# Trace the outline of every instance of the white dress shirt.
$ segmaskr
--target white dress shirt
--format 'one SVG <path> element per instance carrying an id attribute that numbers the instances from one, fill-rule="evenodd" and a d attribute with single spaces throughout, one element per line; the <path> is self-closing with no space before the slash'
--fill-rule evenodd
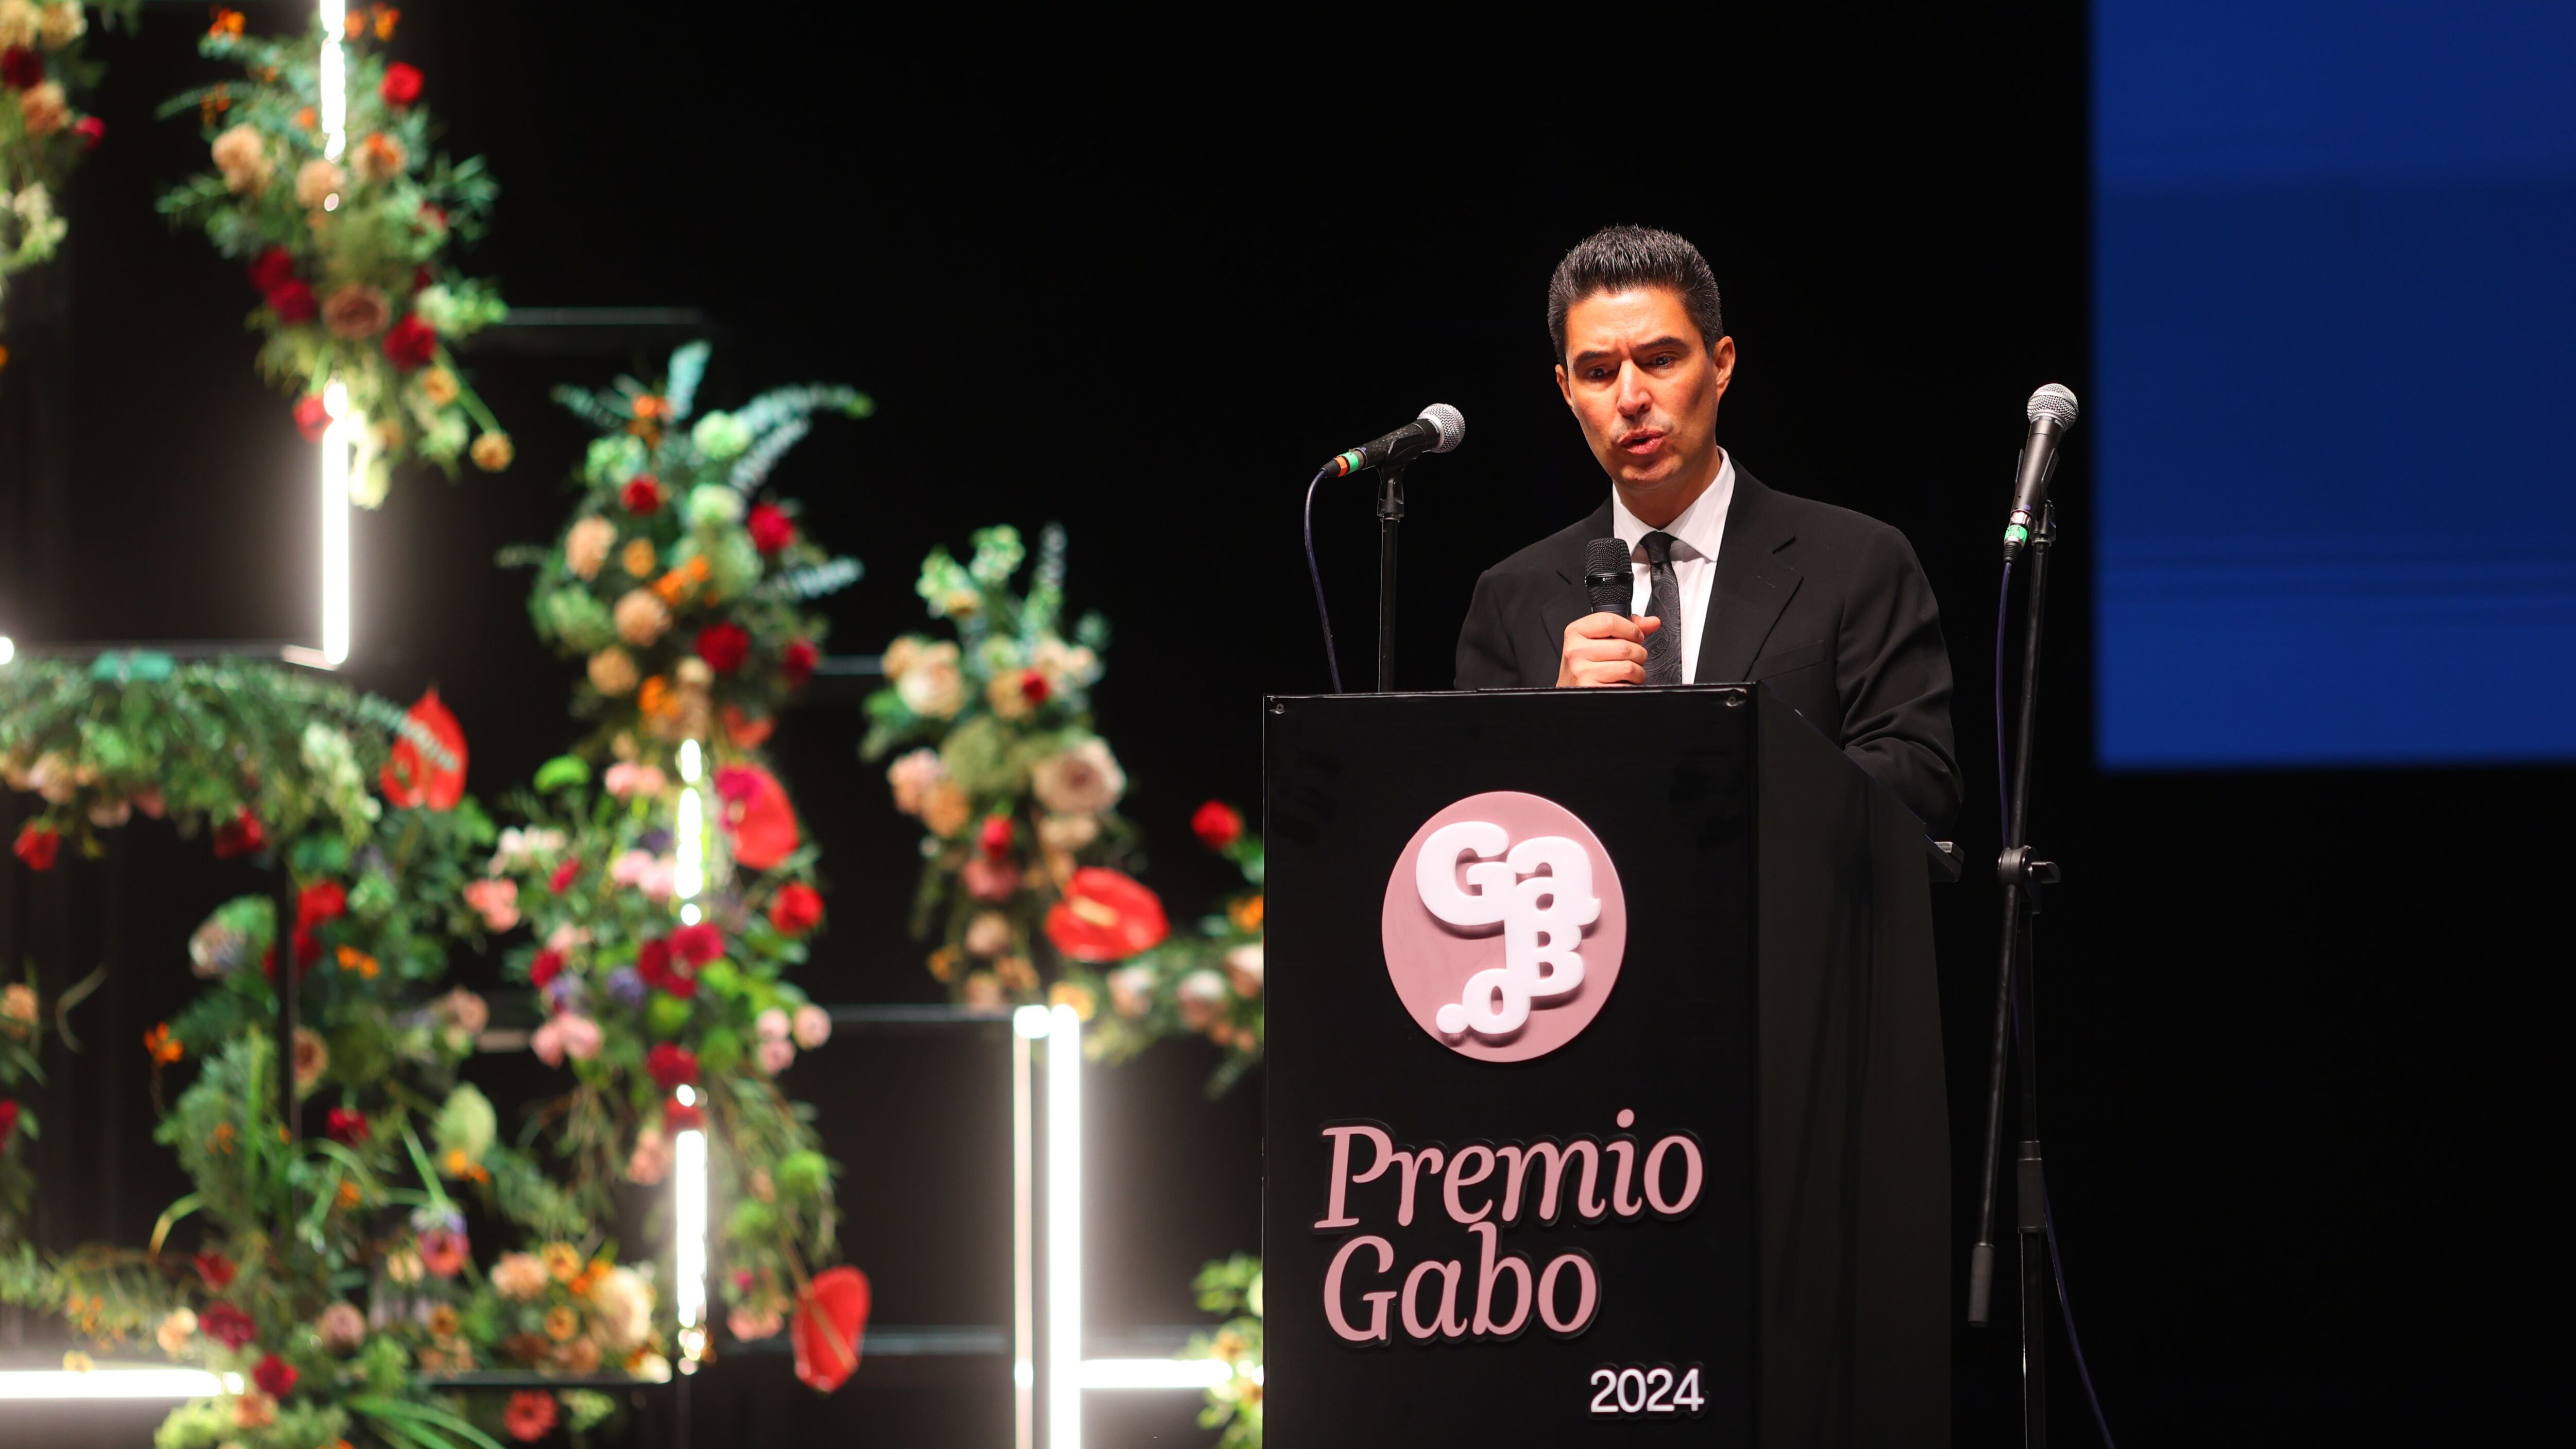
<path id="1" fill-rule="evenodd" d="M 1679 592 L 1682 620 L 1663 619 L 1662 629 L 1679 631 L 1683 683 L 1695 683 L 1701 643 L 1708 616 L 1716 565 L 1735 479 L 1731 458 L 1721 450 L 1721 465 L 1713 481 L 1686 509 L 1661 530 L 1676 538 L 1669 554 Z M 1635 574 L 1631 614 L 1644 615 L 1650 612 L 1651 568 L 1642 542 L 1651 529 L 1632 514 L 1614 488 L 1612 501 L 1614 534 L 1629 545 Z"/>

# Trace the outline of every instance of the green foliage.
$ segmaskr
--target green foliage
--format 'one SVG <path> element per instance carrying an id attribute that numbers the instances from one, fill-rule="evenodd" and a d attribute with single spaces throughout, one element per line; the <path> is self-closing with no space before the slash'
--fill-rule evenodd
<path id="1" fill-rule="evenodd" d="M 41 62 L 44 78 L 31 87 L 0 89 L 0 304 L 4 304 L 10 275 L 53 258 L 69 228 L 55 207 L 60 191 L 93 142 L 81 129 L 95 120 L 81 115 L 76 107 L 96 85 L 105 67 L 85 55 L 84 36 L 90 16 L 105 26 L 132 25 L 139 0 L 91 0 L 85 13 L 81 6 L 56 7 L 25 42 L 25 50 Z"/>
<path id="2" fill-rule="evenodd" d="M 1261 1265 L 1259 1258 L 1240 1254 L 1206 1264 L 1193 1283 L 1201 1310 L 1231 1318 L 1214 1331 L 1193 1335 L 1178 1357 L 1221 1361 L 1232 1369 L 1229 1378 L 1209 1388 L 1199 1421 L 1204 1428 L 1223 1428 L 1219 1449 L 1260 1449 L 1263 1431 L 1263 1342 Z"/>

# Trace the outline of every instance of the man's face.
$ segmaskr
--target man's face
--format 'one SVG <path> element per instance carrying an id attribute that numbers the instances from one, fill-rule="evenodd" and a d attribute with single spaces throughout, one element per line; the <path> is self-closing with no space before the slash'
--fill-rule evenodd
<path id="1" fill-rule="evenodd" d="M 1714 422 L 1734 364 L 1734 347 L 1729 337 L 1708 349 L 1677 291 L 1650 286 L 1622 292 L 1596 294 L 1574 303 L 1566 319 L 1566 356 L 1555 372 L 1560 388 L 1597 459 L 1635 509 L 1668 495 L 1686 501 L 1715 476 Z"/>

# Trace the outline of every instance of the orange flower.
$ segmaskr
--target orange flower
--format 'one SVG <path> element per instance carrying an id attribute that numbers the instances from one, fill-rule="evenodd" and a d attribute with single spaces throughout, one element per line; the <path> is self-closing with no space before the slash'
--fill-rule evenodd
<path id="1" fill-rule="evenodd" d="M 227 1122 L 217 1124 L 209 1139 L 209 1148 L 214 1151 L 229 1154 L 237 1134 L 233 1124 Z"/>
<path id="2" fill-rule="evenodd" d="M 582 1270 L 583 1262 L 576 1250 L 567 1243 L 556 1242 L 543 1245 L 540 1255 L 549 1273 L 557 1282 L 569 1284 Z"/>
<path id="3" fill-rule="evenodd" d="M 294 118 L 294 123 L 299 130 L 312 130 L 317 128 L 318 120 L 315 108 L 309 106 L 299 109 Z"/>
<path id="4" fill-rule="evenodd" d="M 185 1055 L 184 1047 L 175 1037 L 166 1021 L 157 1025 L 145 1034 L 144 1043 L 152 1059 L 159 1064 L 169 1064 L 179 1062 Z"/>
<path id="5" fill-rule="evenodd" d="M 621 554 L 621 564 L 629 575 L 640 579 L 650 574 L 656 566 L 658 560 L 655 548 L 649 539 L 639 537 L 631 540 L 626 544 Z"/>
<path id="6" fill-rule="evenodd" d="M 336 1197 L 339 1206 L 345 1209 L 358 1207 L 362 1196 L 359 1186 L 353 1181 L 344 1180 L 338 1187 Z"/>
<path id="7" fill-rule="evenodd" d="M 438 1304 L 431 1309 L 427 1325 L 428 1329 L 434 1336 L 445 1337 L 454 1335 L 459 1330 L 459 1318 L 455 1308 L 445 1304 Z"/>
<path id="8" fill-rule="evenodd" d="M 666 679 L 658 674 L 644 680 L 638 691 L 638 707 L 647 719 L 654 719 L 675 711 L 676 701 Z"/>
<path id="9" fill-rule="evenodd" d="M 579 1330 L 578 1316 L 569 1306 L 558 1305 L 547 1312 L 544 1322 L 545 1330 L 548 1336 L 557 1342 L 563 1342 L 572 1338 Z"/>
<path id="10" fill-rule="evenodd" d="M 1239 931 L 1249 932 L 1261 929 L 1264 917 L 1264 897 L 1260 894 L 1253 894 L 1233 903 L 1228 909 L 1229 918 Z"/>
<path id="11" fill-rule="evenodd" d="M 709 567 L 703 554 L 692 557 L 683 565 L 668 572 L 652 586 L 654 593 L 667 604 L 677 606 L 682 595 L 691 587 L 703 583 L 708 577 Z"/>
<path id="12" fill-rule="evenodd" d="M 645 394 L 635 398 L 631 409 L 633 417 L 639 420 L 652 420 L 669 416 L 670 406 L 666 399 L 657 395 Z"/>
<path id="13" fill-rule="evenodd" d="M 379 975 L 380 965 L 376 958 L 343 944 L 337 950 L 337 958 L 340 969 L 345 972 L 353 972 L 363 978 L 373 980 Z"/>
<path id="14" fill-rule="evenodd" d="M 219 36 L 239 36 L 243 34 L 246 16 L 239 11 L 218 7 L 213 11 L 213 20 L 207 34 Z"/>
<path id="15" fill-rule="evenodd" d="M 393 37 L 402 12 L 397 8 L 382 4 L 370 4 L 369 9 L 376 38 L 380 41 L 390 41 Z"/>

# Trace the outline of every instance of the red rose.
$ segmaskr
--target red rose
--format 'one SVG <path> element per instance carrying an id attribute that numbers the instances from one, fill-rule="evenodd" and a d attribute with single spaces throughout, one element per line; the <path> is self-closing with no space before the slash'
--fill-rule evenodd
<path id="1" fill-rule="evenodd" d="M 654 1081 L 666 1092 L 694 1082 L 697 1078 L 698 1062 L 693 1052 L 674 1043 L 656 1043 L 647 1053 L 647 1068 Z"/>
<path id="2" fill-rule="evenodd" d="M 669 940 L 656 939 L 645 942 L 639 949 L 636 966 L 638 976 L 648 988 L 665 991 L 681 999 L 691 999 L 698 988 L 693 969 L 683 969 L 686 963 L 677 963 Z"/>
<path id="3" fill-rule="evenodd" d="M 657 480 L 649 475 L 638 475 L 629 479 L 621 491 L 621 501 L 627 510 L 638 515 L 647 516 L 657 512 L 662 502 L 662 493 Z"/>
<path id="4" fill-rule="evenodd" d="M 781 653 L 781 675 L 790 688 L 802 688 L 811 678 L 819 661 L 819 650 L 810 640 L 798 639 L 789 643 Z"/>
<path id="5" fill-rule="evenodd" d="M 247 1313 L 231 1303 L 219 1301 L 208 1306 L 199 1319 L 200 1330 L 229 1349 L 237 1350 L 256 1336 L 256 1327 Z M 200 1266 L 202 1270 L 204 1255 L 200 1255 Z"/>
<path id="6" fill-rule="evenodd" d="M 354 1147 L 366 1141 L 369 1135 L 368 1120 L 362 1112 L 344 1107 L 332 1107 L 326 1115 L 326 1135 L 342 1145 Z"/>
<path id="7" fill-rule="evenodd" d="M 103 137 L 105 128 L 102 120 L 94 115 L 82 117 L 74 126 L 74 133 L 81 137 L 85 150 L 95 149 Z"/>
<path id="8" fill-rule="evenodd" d="M 422 92 L 423 80 L 422 73 L 409 63 L 395 62 L 387 67 L 380 88 L 380 96 L 389 106 L 407 106 L 416 102 Z"/>
<path id="9" fill-rule="evenodd" d="M 979 832 L 978 846 L 987 858 L 998 860 L 1008 854 L 1014 841 L 1015 831 L 1013 822 L 1008 816 L 997 815 L 986 818 Z"/>
<path id="10" fill-rule="evenodd" d="M 346 890 L 338 882 L 322 881 L 306 887 L 298 894 L 297 915 L 292 934 L 293 957 L 298 968 L 298 977 L 321 954 L 316 932 L 319 926 L 340 918 L 346 914 Z"/>
<path id="11" fill-rule="evenodd" d="M 530 982 L 533 987 L 542 991 L 560 974 L 564 967 L 564 953 L 552 948 L 540 949 L 532 960 L 530 968 Z"/>
<path id="12" fill-rule="evenodd" d="M 1244 833 L 1244 819 L 1234 807 L 1216 800 L 1209 800 L 1201 805 L 1193 815 L 1191 825 L 1198 838 L 1211 850 L 1222 851 L 1237 843 Z"/>
<path id="13" fill-rule="evenodd" d="M 738 624 L 727 621 L 708 626 L 700 631 L 695 640 L 695 653 L 718 673 L 729 674 L 738 671 L 747 658 L 751 643 L 749 632 Z"/>
<path id="14" fill-rule="evenodd" d="M 1152 891 L 1121 872 L 1101 867 L 1086 867 L 1075 871 L 1063 897 L 1047 914 L 1043 927 L 1050 940 L 1071 959 L 1093 965 L 1131 958 L 1161 942 L 1169 931 L 1162 903 Z"/>
<path id="15" fill-rule="evenodd" d="M 287 283 L 296 279 L 295 265 L 291 255 L 284 247 L 271 247 L 251 262 L 246 270 L 255 288 L 264 293 L 272 293 Z"/>
<path id="16" fill-rule="evenodd" d="M 702 1128 L 704 1119 L 702 1110 L 695 1105 L 679 1102 L 676 1098 L 665 1103 L 663 1119 L 665 1130 L 673 1133 Z"/>
<path id="17" fill-rule="evenodd" d="M 23 91 L 41 84 L 45 81 L 45 67 L 41 55 L 25 46 L 12 46 L 0 53 L 0 82 L 5 82 L 10 88 Z"/>
<path id="18" fill-rule="evenodd" d="M 551 894 L 561 895 L 569 888 L 578 874 L 579 864 L 578 860 L 566 860 L 549 876 L 549 889 Z"/>
<path id="19" fill-rule="evenodd" d="M 432 688 L 406 712 L 406 724 L 431 738 L 447 758 L 445 764 L 433 763 L 408 732 L 398 738 L 380 775 L 379 785 L 387 800 L 399 809 L 424 805 L 435 812 L 453 809 L 462 800 L 468 752 L 461 725 Z"/>
<path id="20" fill-rule="evenodd" d="M 265 302 L 283 325 L 296 325 L 312 321 L 318 313 L 318 304 L 312 288 L 301 280 L 291 279 L 266 293 Z"/>
<path id="21" fill-rule="evenodd" d="M 231 1260 L 219 1252 L 209 1250 L 200 1252 L 194 1256 L 194 1267 L 209 1289 L 219 1292 L 227 1288 L 234 1279 L 237 1269 Z"/>
<path id="22" fill-rule="evenodd" d="M 13 849 L 17 858 L 33 871 L 49 871 L 55 864 L 60 844 L 60 832 L 30 823 L 17 836 Z"/>
<path id="23" fill-rule="evenodd" d="M 233 821 L 216 829 L 212 841 L 213 853 L 219 859 L 230 859 L 254 853 L 265 846 L 264 828 L 247 807 L 243 807 Z"/>
<path id="24" fill-rule="evenodd" d="M 702 922 L 679 926 L 669 935 L 669 947 L 674 956 L 692 966 L 701 966 L 721 956 L 724 951 L 724 941 L 718 928 L 712 924 Z"/>
<path id="25" fill-rule="evenodd" d="M 272 1397 L 283 1398 L 292 1391 L 299 1376 L 297 1370 L 273 1353 L 269 1353 L 253 1370 L 252 1379 L 258 1388 Z"/>
<path id="26" fill-rule="evenodd" d="M 1044 704 L 1051 695 L 1051 687 L 1043 674 L 1035 669 L 1024 671 L 1019 686 L 1024 700 L 1033 707 Z"/>
<path id="27" fill-rule="evenodd" d="M 769 915 L 773 927 L 783 934 L 792 937 L 801 937 L 819 924 L 823 914 L 823 903 L 818 891 L 802 882 L 790 882 L 781 886 L 773 899 Z"/>
<path id="28" fill-rule="evenodd" d="M 756 548 L 763 554 L 775 553 L 793 543 L 796 537 L 795 527 L 782 510 L 767 502 L 751 507 L 747 519 L 747 529 Z"/>
<path id="29" fill-rule="evenodd" d="M 411 371 L 432 361 L 437 343 L 436 331 L 415 313 L 408 313 L 387 331 L 382 344 L 384 354 L 401 371 Z"/>
<path id="30" fill-rule="evenodd" d="M 319 443 L 331 421 L 324 401 L 319 395 L 307 395 L 295 404 L 293 414 L 299 432 L 307 443 Z"/>
<path id="31" fill-rule="evenodd" d="M 0 1152 L 5 1152 L 17 1126 L 21 1110 L 15 1099 L 0 1099 Z"/>

